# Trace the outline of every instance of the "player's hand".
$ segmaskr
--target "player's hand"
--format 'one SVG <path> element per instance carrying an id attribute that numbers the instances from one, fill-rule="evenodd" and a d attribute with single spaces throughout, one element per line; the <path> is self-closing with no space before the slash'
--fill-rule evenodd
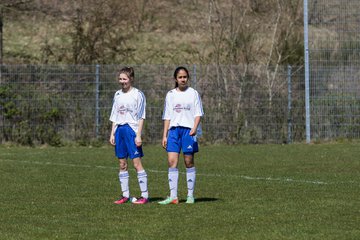
<path id="1" fill-rule="evenodd" d="M 115 145 L 115 137 L 112 135 L 111 134 L 109 141 L 111 145 Z"/>
<path id="2" fill-rule="evenodd" d="M 162 146 L 165 150 L 166 149 L 167 143 L 167 139 L 165 136 L 162 140 Z"/>
<path id="3" fill-rule="evenodd" d="M 135 143 L 137 147 L 140 147 L 142 144 L 142 140 L 140 136 L 137 136 L 135 139 Z"/>
<path id="4" fill-rule="evenodd" d="M 192 128 L 189 134 L 191 136 L 197 135 L 196 134 L 197 130 L 193 128 L 193 130 Z"/>

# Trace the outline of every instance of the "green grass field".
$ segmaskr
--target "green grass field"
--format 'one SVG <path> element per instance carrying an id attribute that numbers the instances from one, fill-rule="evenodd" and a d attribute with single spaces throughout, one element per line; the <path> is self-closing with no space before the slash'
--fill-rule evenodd
<path id="1" fill-rule="evenodd" d="M 360 143 L 335 143 L 333 144 L 321 144 L 214 146 L 201 146 L 200 152 L 196 157 L 197 170 L 196 203 L 192 205 L 185 204 L 186 192 L 185 174 L 181 174 L 179 181 L 179 196 L 181 201 L 179 205 L 162 206 L 156 203 L 168 195 L 166 154 L 160 146 L 144 146 L 144 165 L 148 173 L 151 202 L 146 205 L 137 205 L 127 204 L 118 206 L 111 203 L 121 194 L 117 176 L 117 163 L 111 147 L 89 148 L 84 147 L 40 148 L 14 147 L 0 146 L 0 204 L 1 208 L 0 229 L 0 239 L 360 239 Z M 130 188 L 133 196 L 139 195 L 135 170 L 130 170 Z M 178 168 L 184 173 L 184 166 L 182 161 Z"/>

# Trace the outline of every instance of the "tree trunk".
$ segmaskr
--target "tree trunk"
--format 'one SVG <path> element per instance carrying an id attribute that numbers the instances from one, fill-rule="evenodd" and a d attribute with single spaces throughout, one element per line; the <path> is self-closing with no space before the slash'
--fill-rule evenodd
<path id="1" fill-rule="evenodd" d="M 1 6 L 0 7 L 0 66 L 2 65 L 3 61 L 3 14 Z M 0 83 L 1 81 L 1 68 L 0 70 Z"/>
<path id="2" fill-rule="evenodd" d="M 2 82 L 2 72 L 3 56 L 3 12 L 1 6 L 0 7 L 0 85 Z"/>

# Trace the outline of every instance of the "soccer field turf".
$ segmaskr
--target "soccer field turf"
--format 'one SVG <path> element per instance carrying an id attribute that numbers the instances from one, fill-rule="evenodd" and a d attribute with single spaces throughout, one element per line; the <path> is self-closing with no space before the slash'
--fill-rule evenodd
<path id="1" fill-rule="evenodd" d="M 144 166 L 148 173 L 149 189 L 151 201 L 148 205 L 135 205 L 131 204 L 117 205 L 111 203 L 121 194 L 118 179 L 118 164 L 111 147 L 88 148 L 84 147 L 36 148 L 0 146 L 0 192 L 1 200 L 0 239 L 360 239 L 360 143 L 334 143 L 330 144 L 307 145 L 303 144 L 279 145 L 200 146 L 200 152 L 196 155 L 197 179 L 195 196 L 197 201 L 194 205 L 185 204 L 186 194 L 185 168 L 182 159 L 180 163 L 179 192 L 180 204 L 163 206 L 156 203 L 168 195 L 166 152 L 159 146 L 144 146 Z M 139 196 L 139 190 L 135 172 L 130 161 L 130 188 L 132 195 Z"/>

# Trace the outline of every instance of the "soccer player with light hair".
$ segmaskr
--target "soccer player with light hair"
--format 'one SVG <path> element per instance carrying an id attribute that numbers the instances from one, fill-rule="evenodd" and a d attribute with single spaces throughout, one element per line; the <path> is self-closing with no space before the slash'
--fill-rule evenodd
<path id="1" fill-rule="evenodd" d="M 198 152 L 197 131 L 199 127 L 201 117 L 204 116 L 201 99 L 199 93 L 193 88 L 188 86 L 189 76 L 188 70 L 184 67 L 177 67 L 174 73 L 175 88 L 169 91 L 166 96 L 163 117 L 164 127 L 163 134 L 162 145 L 166 150 L 168 154 L 168 179 L 170 191 L 170 196 L 158 203 L 163 205 L 170 204 L 178 204 L 179 202 L 177 194 L 178 190 L 178 182 L 179 174 L 177 166 L 178 164 L 180 153 L 182 150 L 186 169 L 187 186 L 188 190 L 186 203 L 191 204 L 195 203 L 194 190 L 196 179 L 196 172 L 194 158 L 194 154 Z"/>
<path id="2" fill-rule="evenodd" d="M 148 203 L 149 199 L 147 185 L 147 174 L 143 167 L 141 158 L 144 156 L 142 149 L 142 140 L 141 136 L 146 113 L 146 99 L 142 91 L 132 86 L 134 79 L 134 69 L 131 67 L 124 67 L 119 71 L 118 79 L 121 89 L 116 92 L 114 96 L 112 109 L 110 117 L 110 121 L 112 122 L 112 127 L 110 135 L 110 143 L 115 146 L 115 154 L 119 161 L 120 168 L 119 171 L 119 178 L 122 195 L 119 199 L 114 202 L 116 204 L 122 204 L 130 201 L 128 164 L 127 160 L 128 158 L 132 159 L 133 165 L 137 172 L 137 177 L 141 192 L 141 197 L 138 199 L 134 198 L 133 204 L 143 204 Z"/>

